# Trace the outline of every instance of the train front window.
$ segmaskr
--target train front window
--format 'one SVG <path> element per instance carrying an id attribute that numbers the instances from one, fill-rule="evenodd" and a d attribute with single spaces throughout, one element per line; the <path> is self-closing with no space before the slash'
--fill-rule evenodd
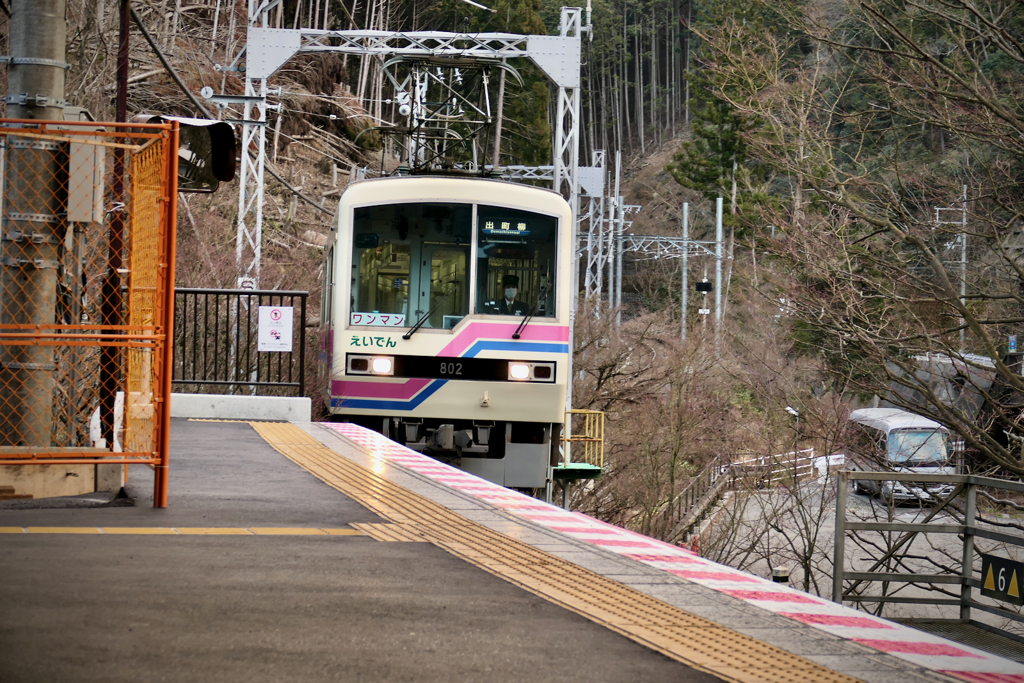
<path id="1" fill-rule="evenodd" d="M 531 313 L 535 316 L 553 317 L 555 313 L 557 218 L 527 211 L 482 205 L 478 207 L 478 234 L 476 312 L 481 314 L 525 316 Z"/>
<path id="2" fill-rule="evenodd" d="M 351 325 L 409 327 L 429 313 L 423 327 L 450 327 L 468 313 L 469 289 L 467 266 L 471 239 L 472 213 L 469 204 L 409 203 L 355 208 L 353 226 Z"/>

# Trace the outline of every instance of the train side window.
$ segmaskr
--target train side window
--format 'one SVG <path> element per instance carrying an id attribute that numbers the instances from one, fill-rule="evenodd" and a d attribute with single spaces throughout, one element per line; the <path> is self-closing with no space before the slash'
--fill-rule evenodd
<path id="1" fill-rule="evenodd" d="M 515 209 L 481 205 L 478 210 L 477 297 L 477 313 L 500 315 L 525 315 L 532 310 L 534 316 L 555 317 L 558 219 L 551 216 Z M 514 299 L 510 302 L 506 295 L 513 287 L 516 291 Z"/>
<path id="2" fill-rule="evenodd" d="M 333 306 L 334 284 L 334 247 L 332 246 L 328 251 L 324 268 L 324 285 L 321 300 L 322 305 L 321 316 L 321 321 L 327 325 L 333 325 Z"/>

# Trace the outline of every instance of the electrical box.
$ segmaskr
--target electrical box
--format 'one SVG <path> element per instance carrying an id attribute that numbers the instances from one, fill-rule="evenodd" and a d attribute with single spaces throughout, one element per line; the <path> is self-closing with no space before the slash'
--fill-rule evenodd
<path id="1" fill-rule="evenodd" d="M 104 218 L 103 198 L 105 166 L 107 147 L 102 144 L 105 138 L 75 136 L 69 144 L 68 151 L 68 184 L 67 219 L 69 223 L 79 223 L 102 222 Z M 64 114 L 64 121 L 93 121 L 92 116 L 83 108 L 66 106 Z M 101 125 L 94 126 L 73 126 L 74 131 L 101 131 L 105 130 Z"/>

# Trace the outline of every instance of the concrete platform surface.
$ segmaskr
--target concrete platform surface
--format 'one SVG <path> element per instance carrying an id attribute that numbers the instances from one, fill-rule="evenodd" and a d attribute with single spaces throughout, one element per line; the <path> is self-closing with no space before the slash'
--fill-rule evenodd
<path id="1" fill-rule="evenodd" d="M 48 681 L 483 681 L 516 683 L 558 680 L 615 681 L 717 681 L 486 572 L 428 543 L 385 543 L 363 536 L 46 533 L 0 533 L 0 679 L 6 683 Z M 350 528 L 351 524 L 382 522 L 380 517 L 318 480 L 270 448 L 248 424 L 173 421 L 169 508 L 151 509 L 151 478 L 146 468 L 132 468 L 129 483 L 140 496 L 136 507 L 0 509 L 0 527 L 49 528 L 280 528 Z"/>
<path id="2" fill-rule="evenodd" d="M 204 422 L 173 420 L 169 508 L 151 509 L 152 477 L 148 469 L 133 468 L 130 481 L 139 498 L 136 507 L 116 507 L 108 501 L 45 509 L 0 507 L 0 680 L 264 681 L 633 681 L 699 681 L 849 683 L 917 683 L 960 680 L 972 683 L 1024 683 L 1024 666 L 713 563 L 692 553 L 549 505 L 460 472 L 352 425 Z"/>

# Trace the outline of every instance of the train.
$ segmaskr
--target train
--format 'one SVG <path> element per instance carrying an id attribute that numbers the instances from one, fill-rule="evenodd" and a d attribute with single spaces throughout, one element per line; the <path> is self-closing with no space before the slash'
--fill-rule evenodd
<path id="1" fill-rule="evenodd" d="M 394 175 L 352 182 L 341 196 L 324 251 L 324 288 L 321 313 L 327 373 L 323 396 L 332 420 L 352 422 L 374 430 L 399 443 L 501 485 L 518 489 L 540 489 L 547 484 L 551 465 L 556 461 L 571 371 L 572 210 L 565 198 L 550 190 L 493 178 L 434 175 Z"/>

